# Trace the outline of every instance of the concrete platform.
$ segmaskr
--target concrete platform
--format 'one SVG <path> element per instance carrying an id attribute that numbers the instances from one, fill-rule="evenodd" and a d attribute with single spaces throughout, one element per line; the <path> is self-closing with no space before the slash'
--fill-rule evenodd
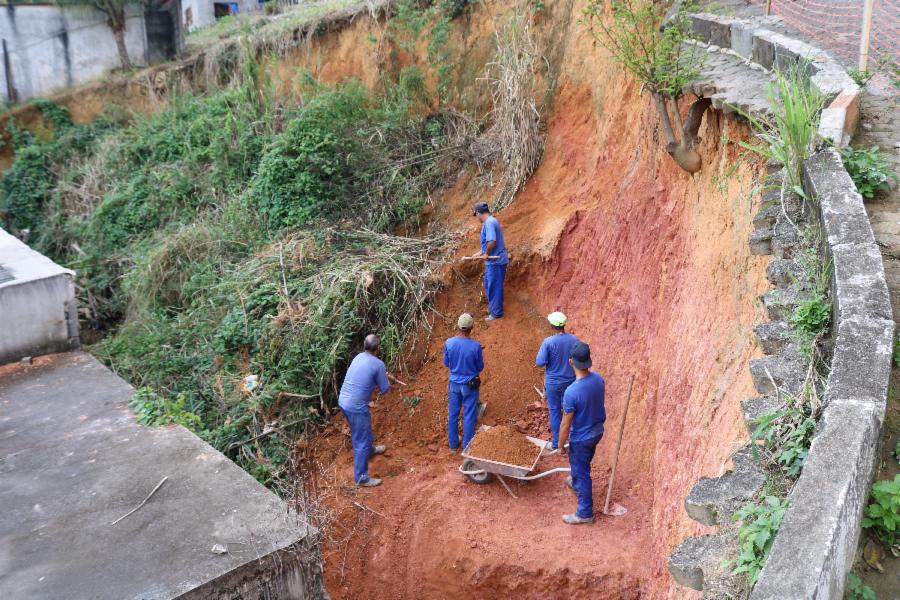
<path id="1" fill-rule="evenodd" d="M 97 599 L 242 598 L 323 598 L 320 563 L 308 547 L 311 530 L 287 512 L 285 504 L 231 461 L 183 427 L 152 428 L 138 425 L 126 405 L 134 390 L 88 354 L 77 352 L 41 357 L 33 366 L 9 365 L 0 369 L 0 599 Z M 113 526 L 113 522 L 137 506 L 165 476 L 169 479 L 140 510 Z M 211 550 L 218 543 L 228 550 L 219 555 Z"/>

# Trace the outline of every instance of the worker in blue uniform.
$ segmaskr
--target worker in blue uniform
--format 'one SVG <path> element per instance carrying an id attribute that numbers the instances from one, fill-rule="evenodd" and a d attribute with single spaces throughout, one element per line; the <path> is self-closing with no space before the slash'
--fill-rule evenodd
<path id="1" fill-rule="evenodd" d="M 484 285 L 489 307 L 488 321 L 501 318 L 503 314 L 504 292 L 504 281 L 509 258 L 500 223 L 491 213 L 487 203 L 479 202 L 474 205 L 473 214 L 483 223 L 480 234 L 481 252 L 470 258 L 485 259 Z"/>
<path id="2" fill-rule="evenodd" d="M 565 331 L 567 319 L 565 314 L 557 311 L 548 315 L 547 319 L 553 332 L 550 336 L 544 339 L 538 351 L 535 362 L 536 366 L 545 368 L 544 386 L 545 398 L 548 408 L 551 433 L 551 440 L 549 452 L 555 452 L 558 448 L 559 433 L 562 416 L 562 400 L 564 392 L 575 380 L 575 373 L 569 362 L 569 358 L 573 347 L 579 341 L 577 337 Z"/>
<path id="3" fill-rule="evenodd" d="M 573 348 L 569 359 L 575 373 L 576 381 L 567 388 L 563 397 L 563 416 L 560 429 L 559 444 L 561 450 L 565 452 L 565 443 L 569 442 L 568 450 L 571 476 L 566 483 L 576 491 L 578 501 L 576 513 L 563 515 L 563 521 L 568 524 L 588 524 L 594 522 L 591 470 L 591 463 L 597 446 L 603 435 L 606 417 L 605 408 L 605 382 L 599 374 L 590 370 L 592 363 L 590 349 L 587 344 L 579 342 Z"/>
<path id="4" fill-rule="evenodd" d="M 461 410 L 463 421 L 463 433 L 462 448 L 466 448 L 474 435 L 479 413 L 479 402 L 480 374 L 484 368 L 482 345 L 470 337 L 475 320 L 469 313 L 463 313 L 457 320 L 457 334 L 445 341 L 444 348 L 443 363 L 450 370 L 449 381 L 448 440 L 450 448 L 455 451 L 460 448 L 458 429 Z"/>
<path id="5" fill-rule="evenodd" d="M 387 373 L 385 363 L 378 357 L 380 349 L 380 339 L 376 334 L 369 334 L 364 341 L 364 351 L 356 356 L 348 369 L 339 394 L 339 405 L 350 427 L 354 461 L 354 478 L 357 485 L 363 487 L 372 487 L 381 484 L 381 479 L 368 476 L 368 462 L 372 456 L 385 453 L 385 445 L 374 445 L 374 438 L 369 407 L 373 392 L 377 387 L 383 396 L 390 388 L 389 378 L 398 381 Z"/>

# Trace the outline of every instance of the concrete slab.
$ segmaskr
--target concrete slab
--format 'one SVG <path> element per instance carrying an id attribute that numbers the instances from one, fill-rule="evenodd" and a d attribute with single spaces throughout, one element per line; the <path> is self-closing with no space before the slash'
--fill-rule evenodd
<path id="1" fill-rule="evenodd" d="M 88 354 L 77 352 L 43 357 L 32 366 L 10 365 L 0 371 L 0 507 L 0 597 L 22 599 L 89 598 L 93 599 L 246 598 L 322 598 L 319 562 L 306 551 L 304 543 L 312 531 L 294 515 L 289 515 L 283 502 L 219 452 L 182 427 L 152 428 L 138 425 L 127 405 L 134 390 Z M 165 476 L 168 480 L 141 509 L 115 525 L 111 523 L 137 506 Z M 302 581 L 312 561 L 314 584 Z M 228 549 L 223 555 L 211 551 L 217 543 Z"/>

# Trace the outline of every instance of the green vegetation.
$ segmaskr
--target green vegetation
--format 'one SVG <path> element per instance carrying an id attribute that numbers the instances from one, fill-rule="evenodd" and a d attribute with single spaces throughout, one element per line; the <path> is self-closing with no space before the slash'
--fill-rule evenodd
<path id="1" fill-rule="evenodd" d="M 173 401 L 162 397 L 151 388 L 145 387 L 137 390 L 129 404 L 136 416 L 139 423 L 155 426 L 178 424 L 195 431 L 202 427 L 202 420 L 198 415 L 186 407 L 188 399 L 184 393 L 179 393 Z"/>
<path id="2" fill-rule="evenodd" d="M 867 70 L 852 67 L 847 69 L 848 75 L 853 79 L 855 83 L 861 87 L 863 87 L 871 80 L 874 75 L 874 73 Z"/>
<path id="3" fill-rule="evenodd" d="M 767 496 L 758 502 L 747 504 L 733 516 L 733 520 L 741 522 L 738 533 L 740 545 L 740 552 L 732 574 L 745 574 L 748 584 L 752 587 L 757 580 L 770 551 L 785 512 L 788 506 L 788 501 L 774 496 Z"/>
<path id="4" fill-rule="evenodd" d="M 895 551 L 898 544 L 898 528 L 900 528 L 900 475 L 896 475 L 893 480 L 883 480 L 875 482 L 871 489 L 871 497 L 874 502 L 865 507 L 862 527 L 871 531 L 878 540 L 882 542 L 887 549 Z"/>
<path id="5" fill-rule="evenodd" d="M 799 65 L 784 71 L 775 71 L 776 80 L 768 89 L 770 105 L 778 107 L 772 117 L 768 118 L 742 113 L 750 122 L 758 141 L 753 143 L 739 142 L 742 146 L 767 159 L 782 165 L 781 187 L 804 197 L 801 172 L 803 163 L 810 155 L 816 138 L 820 112 L 824 105 L 824 99 L 816 87 L 811 84 Z"/>
<path id="6" fill-rule="evenodd" d="M 791 324 L 800 331 L 807 334 L 816 335 L 820 334 L 826 331 L 830 323 L 832 308 L 830 303 L 820 294 L 815 294 L 813 297 L 800 303 L 795 309 L 790 320 Z"/>
<path id="7" fill-rule="evenodd" d="M 841 155 L 844 165 L 861 195 L 866 199 L 873 199 L 878 192 L 889 190 L 890 180 L 898 181 L 898 175 L 890 167 L 885 157 L 876 145 L 869 148 L 853 148 L 849 147 L 841 150 Z"/>
<path id="8" fill-rule="evenodd" d="M 595 37 L 625 69 L 632 73 L 653 96 L 667 143 L 667 150 L 680 166 L 691 173 L 699 171 L 702 163 L 698 152 L 694 149 L 703 114 L 710 104 L 709 99 L 700 99 L 694 102 L 686 119 L 682 119 L 677 103 L 686 85 L 697 77 L 704 58 L 704 51 L 686 43 L 690 38 L 691 26 L 689 15 L 692 9 L 689 1 L 681 4 L 676 14 L 663 24 L 669 3 L 640 0 L 614 0 L 610 3 L 598 0 L 590 0 L 584 10 L 585 22 Z M 681 135 L 680 141 L 676 136 L 676 131 Z"/>
<path id="9" fill-rule="evenodd" d="M 860 578 L 855 573 L 849 573 L 847 577 L 845 596 L 845 600 L 877 600 L 875 592 L 869 587 L 863 584 Z"/>
<path id="10" fill-rule="evenodd" d="M 306 77 L 302 104 L 274 103 L 270 86 L 257 62 L 247 62 L 241 84 L 203 96 L 190 95 L 172 99 L 169 108 L 149 117 L 107 117 L 89 126 L 72 124 L 65 110 L 47 103 L 39 105 L 48 123 L 46 136 L 30 135 L 11 125 L 16 161 L 0 179 L 0 207 L 10 211 L 18 228 L 30 228 L 36 247 L 77 272 L 80 297 L 90 326 L 110 333 L 92 349 L 140 390 L 132 403 L 141 421 L 150 424 L 179 423 L 195 431 L 267 484 L 280 476 L 295 434 L 307 424 L 322 418 L 332 402 L 346 362 L 369 330 L 381 333 L 385 360 L 395 361 L 407 336 L 415 330 L 437 286 L 432 275 L 452 245 L 449 235 L 409 238 L 395 235 L 396 228 L 416 226 L 418 212 L 447 172 L 456 172 L 462 164 L 455 135 L 468 135 L 464 116 L 429 111 L 420 71 L 408 68 L 398 82 L 384 81 L 382 93 L 368 93 L 357 81 L 330 88 Z M 260 385 L 249 391 L 242 383 L 247 374 L 257 375 Z"/>

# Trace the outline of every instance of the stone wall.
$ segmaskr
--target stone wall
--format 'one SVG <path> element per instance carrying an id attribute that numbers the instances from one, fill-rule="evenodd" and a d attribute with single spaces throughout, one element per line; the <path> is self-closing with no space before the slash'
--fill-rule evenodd
<path id="1" fill-rule="evenodd" d="M 846 171 L 835 147 L 848 144 L 859 119 L 859 88 L 833 59 L 821 50 L 765 28 L 765 20 L 753 21 L 702 13 L 692 16 L 695 35 L 702 42 L 736 55 L 759 67 L 760 77 L 769 70 L 808 60 L 810 80 L 829 100 L 819 123 L 819 133 L 829 146 L 816 152 L 804 165 L 804 192 L 815 201 L 824 237 L 824 252 L 833 263 L 832 281 L 834 352 L 824 396 L 825 405 L 802 473 L 790 495 L 790 503 L 768 559 L 750 599 L 842 598 L 846 575 L 853 562 L 883 424 L 893 348 L 894 325 L 882 260 L 860 195 Z M 803 210 L 797 202 L 782 208 L 773 198 L 757 216 L 750 242 L 755 253 L 776 255 L 768 270 L 774 289 L 763 297 L 770 319 L 755 330 L 766 357 L 753 360 L 750 366 L 760 397 L 745 401 L 744 410 L 748 422 L 778 406 L 773 383 L 788 390 L 802 380 L 796 371 L 802 364 L 785 338 L 786 321 L 798 297 L 790 282 L 796 265 L 791 259 L 797 236 L 782 224 L 782 217 Z M 719 478 L 700 481 L 685 501 L 687 512 L 704 524 L 722 524 L 722 517 L 759 490 L 759 475 L 750 462 L 735 457 L 735 469 Z M 703 590 L 704 577 L 719 570 L 726 542 L 722 533 L 686 539 L 670 555 L 670 571 L 681 584 Z"/>

